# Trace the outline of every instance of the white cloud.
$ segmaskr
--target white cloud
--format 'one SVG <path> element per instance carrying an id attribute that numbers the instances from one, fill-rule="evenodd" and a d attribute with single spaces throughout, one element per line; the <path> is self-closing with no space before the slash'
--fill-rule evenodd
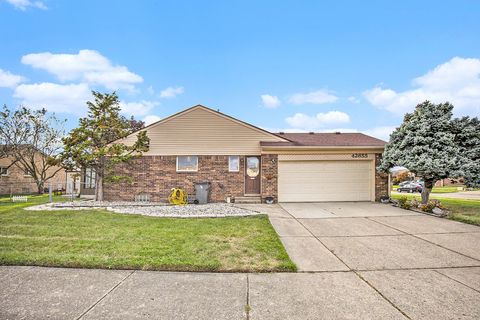
<path id="1" fill-rule="evenodd" d="M 8 71 L 7 71 L 0 69 L 0 87 L 13 88 L 14 88 L 21 82 L 25 80 L 23 76 L 13 74 Z"/>
<path id="2" fill-rule="evenodd" d="M 317 118 L 322 124 L 343 123 L 349 123 L 350 119 L 349 115 L 343 112 L 337 111 L 330 111 L 326 113 L 319 113 L 317 114 Z"/>
<path id="3" fill-rule="evenodd" d="M 86 109 L 86 101 L 91 100 L 91 94 L 90 89 L 87 84 L 68 84 L 64 85 L 45 82 L 44 83 L 28 84 L 21 84 L 17 86 L 14 92 L 14 97 L 20 100 L 22 104 L 34 108 L 39 108 L 43 107 L 50 111 L 54 112 L 71 113 L 79 115 L 83 115 Z"/>
<path id="4" fill-rule="evenodd" d="M 183 87 L 168 87 L 160 92 L 160 97 L 163 98 L 173 98 L 185 92 Z"/>
<path id="5" fill-rule="evenodd" d="M 449 61 L 436 67 L 424 75 L 414 79 L 412 83 L 416 88 L 409 90 L 398 92 L 392 89 L 385 89 L 380 86 L 375 87 L 363 93 L 366 99 L 373 105 L 387 110 L 400 115 L 413 110 L 417 104 L 427 100 L 437 103 L 449 101 L 455 106 L 455 113 L 460 114 L 480 115 L 480 59 L 455 57 Z"/>
<path id="6" fill-rule="evenodd" d="M 271 95 L 267 94 L 263 94 L 262 96 L 261 94 L 261 99 L 264 106 L 268 108 L 274 108 L 278 107 L 281 103 L 280 99 L 276 96 Z"/>
<path id="7" fill-rule="evenodd" d="M 309 130 L 316 129 L 337 124 L 342 124 L 349 123 L 350 119 L 349 115 L 343 112 L 339 111 L 330 111 L 326 113 L 319 113 L 315 116 L 311 116 L 301 113 L 297 113 L 291 117 L 288 117 L 284 120 L 292 127 L 305 130 Z"/>
<path id="8" fill-rule="evenodd" d="M 145 123 L 145 125 L 149 125 L 162 119 L 160 118 L 162 117 L 160 117 L 156 115 L 148 115 L 144 117 L 143 120 Z"/>
<path id="9" fill-rule="evenodd" d="M 80 50 L 78 54 L 55 54 L 48 52 L 28 54 L 23 56 L 21 60 L 23 64 L 29 65 L 35 68 L 44 70 L 56 76 L 61 81 L 79 81 L 93 84 L 102 85 L 111 90 L 123 89 L 134 90 L 134 85 L 143 81 L 142 77 L 129 71 L 126 66 L 117 65 L 113 65 L 108 59 L 98 52 L 93 50 Z"/>
<path id="10" fill-rule="evenodd" d="M 360 103 L 360 99 L 358 99 L 358 98 L 354 96 L 351 96 L 346 99 L 349 101 L 349 102 L 357 104 Z"/>
<path id="11" fill-rule="evenodd" d="M 143 101 L 133 102 L 121 102 L 121 106 L 122 112 L 123 113 L 127 115 L 132 115 L 136 117 L 140 116 L 144 116 L 148 114 L 155 106 L 159 105 L 159 103 L 155 101 L 151 101 L 141 100 Z"/>
<path id="12" fill-rule="evenodd" d="M 317 91 L 306 93 L 299 93 L 295 94 L 290 97 L 289 102 L 296 105 L 305 104 L 322 104 L 335 102 L 339 98 L 328 91 L 328 90 L 323 89 Z"/>
<path id="13" fill-rule="evenodd" d="M 23 11 L 24 11 L 29 7 L 31 7 L 46 10 L 47 8 L 47 6 L 41 1 L 21 0 L 4 0 L 7 2 L 14 6 L 14 7 Z"/>
<path id="14" fill-rule="evenodd" d="M 396 126 L 379 126 L 381 127 L 376 127 L 366 130 L 362 131 L 364 134 L 375 137 L 379 139 L 381 139 L 385 141 L 389 141 L 389 137 L 392 132 L 396 129 Z"/>
<path id="15" fill-rule="evenodd" d="M 283 132 L 286 133 L 293 133 L 304 132 L 302 133 L 308 132 L 308 130 L 293 128 L 276 128 L 260 127 L 263 129 L 270 132 L 275 133 Z"/>
<path id="16" fill-rule="evenodd" d="M 147 89 L 147 91 L 150 95 L 154 95 L 155 93 L 155 92 L 152 86 L 149 86 Z"/>

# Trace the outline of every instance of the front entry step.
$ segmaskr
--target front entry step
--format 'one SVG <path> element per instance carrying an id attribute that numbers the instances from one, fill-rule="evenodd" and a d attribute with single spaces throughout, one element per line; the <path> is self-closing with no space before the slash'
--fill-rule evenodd
<path id="1" fill-rule="evenodd" d="M 261 202 L 261 197 L 259 196 L 243 196 L 239 197 L 235 197 L 235 203 L 246 204 L 260 204 Z"/>

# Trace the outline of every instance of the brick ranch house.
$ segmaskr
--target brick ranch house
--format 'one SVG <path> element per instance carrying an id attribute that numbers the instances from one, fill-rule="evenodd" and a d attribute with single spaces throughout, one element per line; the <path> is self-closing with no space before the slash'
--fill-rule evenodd
<path id="1" fill-rule="evenodd" d="M 385 145 L 384 141 L 359 133 L 272 133 L 203 106 L 197 105 L 143 128 L 150 139 L 150 150 L 139 157 L 116 167 L 118 173 L 132 178 L 131 182 L 104 184 L 104 200 L 116 200 L 133 201 L 136 195 L 148 195 L 150 200 L 164 202 L 172 187 L 184 188 L 190 196 L 194 194 L 194 182 L 211 182 L 210 202 L 223 202 L 228 197 L 265 201 L 268 196 L 281 202 L 354 201 L 378 201 L 381 196 L 388 195 L 388 175 L 378 173 L 376 169 Z M 135 133 L 123 140 L 127 144 L 133 143 L 137 137 Z M 83 177 L 91 181 L 92 177 Z"/>
<path id="2" fill-rule="evenodd" d="M 0 194 L 4 195 L 7 194 L 33 194 L 38 192 L 37 186 L 33 177 L 27 172 L 11 157 L 0 158 Z M 52 166 L 47 171 L 47 176 L 54 175 L 46 181 L 44 187 L 48 188 L 51 183 L 53 191 L 60 190 L 66 190 L 68 183 L 72 177 L 72 173 L 66 171 L 62 168 L 57 166 Z M 38 167 L 42 166 L 40 159 L 42 154 L 38 153 Z M 37 153 L 34 157 L 37 158 Z"/>

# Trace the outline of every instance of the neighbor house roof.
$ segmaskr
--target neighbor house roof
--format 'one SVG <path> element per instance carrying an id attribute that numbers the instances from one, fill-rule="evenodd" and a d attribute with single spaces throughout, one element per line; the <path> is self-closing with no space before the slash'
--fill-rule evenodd
<path id="1" fill-rule="evenodd" d="M 361 133 L 323 133 L 312 132 L 308 133 L 278 133 L 278 135 L 287 139 L 291 142 L 261 142 L 261 146 L 277 146 L 282 147 L 295 146 L 299 147 L 303 146 L 334 147 L 347 147 L 351 146 L 360 147 L 384 147 L 387 142 Z"/>

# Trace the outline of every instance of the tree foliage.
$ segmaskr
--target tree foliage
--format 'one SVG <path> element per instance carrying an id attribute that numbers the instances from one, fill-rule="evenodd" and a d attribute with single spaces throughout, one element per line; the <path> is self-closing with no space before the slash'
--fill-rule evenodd
<path id="1" fill-rule="evenodd" d="M 125 143 L 121 140 L 133 133 L 139 126 L 143 127 L 143 123 L 130 119 L 126 119 L 120 115 L 120 105 L 118 97 L 115 92 L 105 94 L 93 91 L 94 102 L 87 102 L 88 110 L 88 115 L 79 120 L 79 126 L 71 131 L 68 136 L 63 139 L 64 147 L 62 154 L 62 159 L 64 164 L 69 167 L 84 168 L 92 168 L 96 173 L 96 200 L 103 201 L 103 181 L 117 181 L 128 177 L 117 176 L 113 170 L 116 164 L 129 161 L 133 156 L 140 156 L 143 152 L 148 151 L 149 139 L 144 131 L 139 131 L 136 136 L 136 140 L 131 143 Z"/>
<path id="2" fill-rule="evenodd" d="M 422 194 L 422 202 L 427 203 L 432 188 L 436 181 L 445 178 L 459 175 L 461 171 L 460 163 L 462 163 L 459 148 L 453 128 L 452 115 L 453 106 L 449 103 L 436 104 L 426 101 L 416 106 L 414 112 L 405 114 L 403 123 L 390 135 L 390 141 L 385 148 L 381 164 L 378 169 L 382 171 L 386 171 L 395 166 L 402 166 L 407 168 L 416 175 L 422 177 L 425 184 Z"/>
<path id="3" fill-rule="evenodd" d="M 455 141 L 459 147 L 460 160 L 458 176 L 463 176 L 465 183 L 468 187 L 480 187 L 480 122 L 478 118 L 462 117 L 464 118 L 454 119 L 452 128 L 455 134 Z"/>
<path id="4" fill-rule="evenodd" d="M 411 180 L 410 176 L 410 172 L 408 171 L 403 171 L 399 173 L 393 178 L 393 184 L 399 184 L 400 182 L 407 181 Z"/>
<path id="5" fill-rule="evenodd" d="M 59 162 L 58 155 L 62 147 L 61 140 L 64 134 L 63 123 L 65 122 L 58 119 L 52 114 L 48 114 L 46 109 L 34 110 L 25 107 L 21 107 L 16 110 L 11 110 L 5 105 L 0 113 L 0 133 L 1 157 L 8 157 L 12 159 L 10 166 L 16 166 L 33 178 L 37 187 L 38 193 L 43 193 L 44 188 L 46 181 L 54 176 L 59 171 L 63 169 L 58 166 Z"/>

